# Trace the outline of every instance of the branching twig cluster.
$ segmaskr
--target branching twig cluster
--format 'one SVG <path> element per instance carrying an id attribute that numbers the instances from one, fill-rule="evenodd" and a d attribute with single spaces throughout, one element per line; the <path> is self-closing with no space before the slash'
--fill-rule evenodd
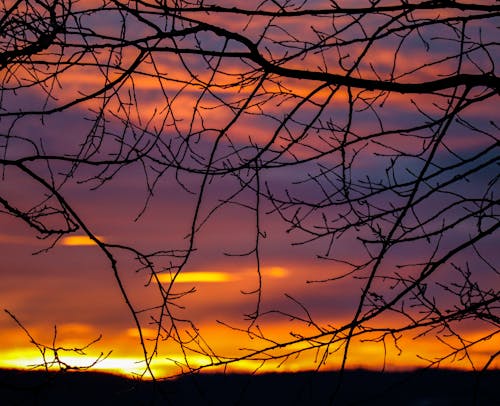
<path id="1" fill-rule="evenodd" d="M 498 124 L 492 106 L 499 103 L 498 48 L 495 38 L 500 9 L 496 2 L 401 2 L 369 1 L 346 7 L 341 2 L 275 1 L 230 7 L 198 1 L 105 1 L 92 7 L 76 1 L 23 0 L 1 2 L 0 32 L 1 100 L 0 162 L 4 182 L 15 176 L 31 183 L 41 196 L 37 201 L 21 203 L 0 191 L 0 211 L 21 219 L 51 244 L 79 229 L 95 241 L 106 256 L 137 327 L 148 366 L 160 353 L 160 343 L 173 343 L 184 355 L 183 372 L 248 360 L 285 360 L 307 351 L 317 351 L 319 367 L 334 353 L 340 354 L 342 370 L 347 366 L 353 339 L 390 343 L 398 349 L 401 335 L 434 336 L 450 350 L 429 362 L 432 366 L 452 357 L 469 358 L 472 369 L 478 367 L 468 353 L 476 344 L 499 337 L 499 286 L 484 281 L 498 280 L 498 270 L 484 247 L 498 234 Z M 175 278 L 186 269 L 198 245 L 198 234 L 221 212 L 235 205 L 253 216 L 254 232 L 247 251 L 227 255 L 255 257 L 258 287 L 247 292 L 256 302 L 248 315 L 249 327 L 240 329 L 260 344 L 236 357 L 216 353 L 177 303 L 192 290 L 178 292 Z M 191 195 L 195 202 L 188 238 L 162 251 L 144 252 L 133 246 L 101 241 L 67 201 L 65 185 L 75 181 L 84 189 L 105 188 L 119 173 L 130 169 L 142 173 L 146 191 L 141 217 L 147 210 L 162 179 L 171 179 Z M 337 263 L 345 271 L 326 278 L 309 277 L 311 283 L 331 286 L 333 295 L 338 284 L 349 279 L 361 287 L 348 323 L 318 321 L 307 304 L 288 296 L 298 312 L 264 307 L 261 245 L 266 238 L 265 225 L 269 217 L 282 219 L 298 246 L 306 244 L 327 264 Z M 116 257 L 131 254 L 160 297 L 156 306 L 145 309 L 135 307 L 124 285 Z M 49 128 L 52 117 L 76 112 L 85 116 L 86 128 L 56 148 L 25 130 L 24 124 L 32 119 Z M 270 316 L 284 317 L 315 329 L 309 336 L 293 331 L 288 342 L 268 336 L 258 324 Z M 459 327 L 464 320 L 474 320 L 485 334 L 469 341 Z M 140 331 L 151 323 L 157 330 L 151 346 Z M 192 366 L 190 354 L 206 355 L 207 365 Z M 79 88 L 71 87 L 74 74 L 90 78 Z M 217 200 L 208 192 L 212 185 L 221 185 Z M 159 276 L 165 273 L 172 275 L 168 283 Z"/>

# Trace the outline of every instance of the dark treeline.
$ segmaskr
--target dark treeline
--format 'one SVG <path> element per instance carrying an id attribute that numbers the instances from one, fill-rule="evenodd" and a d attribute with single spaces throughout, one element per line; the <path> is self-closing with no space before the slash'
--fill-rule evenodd
<path id="1" fill-rule="evenodd" d="M 201 374 L 184 376 L 180 379 L 154 383 L 150 381 L 135 380 L 115 375 L 93 372 L 81 372 L 51 373 L 36 371 L 24 372 L 13 370 L 0 370 L 0 396 L 4 405 L 43 405 L 66 404 L 76 405 L 107 404 L 132 405 L 320 405 L 329 404 L 331 392 L 338 378 L 338 373 L 332 372 L 315 373 L 311 372 L 252 375 L 238 374 Z M 445 370 L 419 370 L 412 372 L 381 373 L 362 370 L 345 371 L 342 389 L 335 401 L 334 405 L 468 405 L 499 405 L 499 401 L 496 383 L 500 382 L 500 371 L 496 370 L 475 373 Z"/>

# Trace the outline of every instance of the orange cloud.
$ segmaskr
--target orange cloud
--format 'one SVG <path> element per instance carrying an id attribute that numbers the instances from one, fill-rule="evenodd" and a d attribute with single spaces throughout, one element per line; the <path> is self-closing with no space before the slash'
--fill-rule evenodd
<path id="1" fill-rule="evenodd" d="M 254 268 L 249 270 L 245 270 L 234 272 L 210 271 L 200 271 L 180 272 L 175 278 L 175 283 L 216 283 L 229 282 L 246 279 L 256 272 Z M 284 267 L 274 266 L 267 268 L 263 268 L 262 273 L 265 276 L 272 278 L 283 278 L 288 275 L 288 271 Z M 174 276 L 173 274 L 164 274 L 166 273 L 157 275 L 160 282 L 165 283 L 169 283 L 173 280 Z"/>
<path id="2" fill-rule="evenodd" d="M 5 244 L 24 244 L 31 243 L 32 239 L 28 237 L 22 236 L 18 236 L 6 234 L 0 234 L 0 243 Z"/>
<path id="3" fill-rule="evenodd" d="M 68 236 L 63 238 L 62 241 L 62 245 L 69 246 L 89 246 L 96 245 L 96 242 L 89 237 L 84 235 L 80 235 L 78 236 Z M 97 236 L 95 237 L 101 241 L 105 240 L 102 238 L 104 237 Z"/>
<path id="4" fill-rule="evenodd" d="M 198 272 L 182 272 L 175 276 L 175 282 L 178 283 L 197 283 L 195 282 L 207 283 L 228 282 L 234 280 L 234 276 L 227 272 L 214 272 L 200 271 Z M 174 279 L 174 275 L 168 274 L 160 274 L 159 277 L 160 282 L 169 283 Z"/>

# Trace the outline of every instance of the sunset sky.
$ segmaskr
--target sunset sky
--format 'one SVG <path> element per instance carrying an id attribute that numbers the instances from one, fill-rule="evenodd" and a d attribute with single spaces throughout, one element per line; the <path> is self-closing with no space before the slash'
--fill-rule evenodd
<path id="1" fill-rule="evenodd" d="M 248 99 L 258 80 L 250 78 L 247 86 L 228 86 L 245 75 L 252 77 L 252 63 L 238 58 L 223 58 L 214 77 L 201 57 L 162 52 L 163 41 L 152 58 L 142 60 L 133 76 L 118 90 L 119 98 L 86 100 L 58 113 L 39 115 L 32 112 L 56 108 L 97 90 L 119 76 L 139 53 L 132 45 L 116 56 L 103 49 L 94 62 L 111 60 L 109 72 L 90 65 L 74 66 L 41 86 L 28 86 L 14 91 L 10 87 L 17 80 L 28 83 L 37 75 L 22 67 L 13 75 L 2 70 L 1 112 L 29 112 L 16 121 L 7 114 L 1 115 L 1 159 L 13 160 L 33 155 L 62 156 L 87 153 L 93 161 L 119 155 L 123 145 L 146 149 L 158 136 L 165 144 L 154 151 L 147 167 L 140 162 L 122 167 L 118 172 L 95 165 L 80 165 L 73 176 L 67 176 L 72 164 L 55 158 L 26 164 L 28 168 L 48 182 L 52 180 L 73 210 L 101 242 L 112 245 L 123 284 L 135 309 L 152 308 L 161 302 L 156 283 L 131 252 L 120 248 L 128 245 L 142 252 L 173 251 L 155 259 L 160 283 L 168 286 L 173 275 L 165 270 L 187 246 L 203 176 L 200 172 L 220 130 L 229 124 L 236 113 L 227 105 Z M 291 228 L 267 200 L 260 202 L 261 316 L 250 331 L 261 332 L 269 341 L 247 332 L 257 305 L 259 280 L 255 255 L 246 255 L 256 246 L 255 191 L 249 187 L 240 192 L 244 179 L 253 187 L 253 172 L 242 170 L 236 175 L 214 176 L 207 182 L 200 207 L 193 253 L 173 284 L 173 293 L 192 292 L 178 299 L 175 317 L 192 321 L 214 353 L 237 358 L 250 349 L 257 350 L 348 323 L 354 315 L 365 280 L 353 277 L 332 281 L 369 256 L 358 238 L 370 237 L 368 230 L 348 231 L 331 245 L 328 236 L 314 240 L 303 230 Z M 56 347 L 80 348 L 102 335 L 84 354 L 60 353 L 68 365 L 90 365 L 100 353 L 113 353 L 93 368 L 128 373 L 144 373 L 143 355 L 134 321 L 119 288 L 108 257 L 81 229 L 56 241 L 51 237 L 42 240 L 39 233 L 0 208 L 0 367 L 24 367 L 42 363 L 41 353 L 4 309 L 12 313 L 38 343 L 52 346 L 57 325 Z M 230 129 L 214 155 L 214 167 L 221 168 L 228 162 L 235 166 L 277 136 L 261 159 L 272 164 L 259 172 L 262 188 L 267 185 L 276 197 L 326 203 L 325 181 L 314 177 L 325 165 L 336 165 L 341 153 L 322 154 L 333 143 L 322 126 L 331 119 L 333 127 L 344 128 L 349 120 L 349 93 L 345 87 L 334 90 L 310 79 L 266 80 L 250 105 Z M 409 154 L 394 165 L 394 179 L 411 179 L 422 166 L 421 158 L 413 156 L 426 142 L 396 130 L 421 124 L 443 113 L 443 97 L 435 95 L 405 95 L 393 92 L 366 110 L 358 89 L 351 90 L 357 97 L 351 131 L 361 137 L 351 150 L 353 180 L 386 175 L 391 147 Z M 448 194 L 425 201 L 416 210 L 426 218 L 460 194 L 465 199 L 488 195 L 494 200 L 498 167 L 498 95 L 464 109 L 459 116 L 481 130 L 454 120 L 433 160 L 434 169 L 486 151 L 477 162 L 490 162 L 450 189 Z M 391 73 L 402 82 L 412 83 L 436 79 L 454 70 L 458 43 L 444 39 L 431 41 L 430 49 L 416 33 L 408 36 L 394 63 L 394 53 L 399 44 L 394 36 L 377 42 L 364 57 L 357 73 L 366 78 L 388 77 Z M 347 367 L 397 370 L 421 367 L 450 349 L 446 343 L 418 330 L 404 333 L 398 340 L 353 340 Z M 438 240 L 408 242 L 387 254 L 381 270 L 390 275 L 402 264 L 418 264 L 471 237 L 476 227 L 472 220 L 461 223 Z M 262 48 L 275 58 L 285 55 L 291 37 L 313 42 L 321 32 L 331 32 L 331 18 L 305 16 L 279 19 L 263 35 Z M 55 205 L 39 182 L 14 166 L 4 165 L 0 183 L 0 197 L 28 213 Z M 459 253 L 441 268 L 436 282 L 454 280 L 455 264 L 468 264 L 478 283 L 498 290 L 498 245 L 498 232 L 476 244 L 486 262 L 479 261 L 471 248 Z M 293 371 L 340 366 L 342 352 L 331 346 L 326 364 L 321 365 L 324 347 L 294 355 L 301 343 L 287 347 L 292 356 L 263 364 L 257 359 L 231 363 L 229 371 Z M 352 44 L 351 55 L 340 62 L 335 51 L 311 52 L 287 62 L 286 68 L 338 72 L 361 52 L 362 44 Z M 203 20 L 255 39 L 262 35 L 270 17 L 212 13 L 204 15 Z M 440 366 L 459 368 L 483 367 L 500 346 L 498 334 L 472 348 L 468 356 L 445 359 Z M 183 372 L 184 356 L 176 345 L 162 341 L 151 368 L 161 377 Z M 110 10 L 82 17 L 82 23 L 111 38 L 121 36 L 121 15 Z M 460 69 L 463 74 L 491 70 L 492 59 L 498 63 L 499 49 L 492 46 L 488 53 L 480 49 L 472 50 Z M 386 19 L 380 16 L 350 26 L 348 16 L 337 24 L 346 26 L 345 40 L 376 31 Z M 471 342 L 493 332 L 491 324 L 469 319 L 460 324 L 460 333 Z M 467 29 L 471 37 L 494 38 L 499 16 L 489 21 L 471 22 Z M 303 218 L 308 230 L 320 230 L 323 215 L 334 219 L 344 207 L 331 206 Z M 127 36 L 131 41 L 151 34 L 153 30 L 129 15 Z M 177 160 L 193 169 L 191 173 L 158 164 L 166 150 L 178 150 Z M 404 317 L 393 312 L 370 321 L 370 326 L 402 325 Z M 225 46 L 222 39 L 205 32 L 197 39 L 204 46 L 219 50 Z M 451 31 L 433 26 L 419 34 L 428 39 L 454 37 Z M 141 320 L 146 340 L 157 334 L 147 311 Z M 202 366 L 214 361 L 193 352 L 187 356 L 192 367 Z M 421 18 L 460 14 L 455 10 L 445 9 L 418 13 Z M 440 305 L 454 307 L 454 298 L 435 287 Z M 467 212 L 467 201 L 430 224 Z M 376 205 L 398 205 L 403 197 L 382 195 Z M 285 117 L 314 91 L 308 102 L 299 107 L 285 129 L 280 126 Z M 56 228 L 65 223 L 56 212 L 42 220 Z M 207 95 L 199 84 L 206 80 L 221 85 Z M 179 140 L 186 134 L 199 139 L 186 149 Z M 307 8 L 328 8 L 331 2 L 307 1 Z M 181 48 L 195 42 L 188 34 L 175 44 Z M 243 45 L 229 42 L 227 52 L 244 52 Z M 92 125 L 100 108 L 106 111 L 105 120 Z M 312 122 L 303 143 L 293 140 Z M 395 129 L 373 141 L 362 137 Z M 75 4 L 76 9 L 100 3 L 86 0 Z M 491 222 L 498 221 L 498 204 L 492 208 Z M 286 315 L 313 319 L 315 323 L 299 322 Z M 56 44 L 47 59 L 58 58 Z M 338 4 L 357 6 L 364 2 L 345 1 Z M 66 36 L 68 43 L 79 40 L 76 34 Z M 274 10 L 272 2 L 264 2 L 263 9 Z M 227 0 L 216 4 L 228 6 L 239 3 Z M 94 140 L 90 134 L 102 134 L 102 142 Z M 462 166 L 452 173 L 462 176 Z M 380 282 L 380 292 L 390 291 Z M 2 1 L 2 9 L 14 2 Z M 198 84 L 190 76 L 196 71 Z M 491 366 L 500 367 L 498 357 Z M 82 64 L 93 59 L 85 55 Z M 195 11 L 188 16 L 200 19 Z M 162 71 L 162 80 L 153 76 Z"/>

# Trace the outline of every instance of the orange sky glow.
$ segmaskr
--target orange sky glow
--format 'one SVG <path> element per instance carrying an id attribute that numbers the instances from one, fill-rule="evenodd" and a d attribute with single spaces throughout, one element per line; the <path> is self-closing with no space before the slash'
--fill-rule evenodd
<path id="1" fill-rule="evenodd" d="M 129 375 L 144 374 L 144 364 L 138 344 L 138 332 L 130 323 L 111 280 L 106 269 L 100 269 L 103 275 L 98 286 L 90 264 L 97 250 L 87 238 L 78 237 L 62 241 L 60 247 L 46 254 L 48 258 L 38 255 L 23 264 L 18 261 L 12 264 L 12 274 L 7 278 L 2 297 L 7 308 L 18 316 L 36 341 L 48 345 L 53 343 L 55 325 L 57 329 L 56 342 L 58 347 L 70 348 L 83 347 L 101 335 L 101 339 L 86 350 L 84 354 L 60 351 L 59 355 L 62 360 L 73 366 L 85 367 L 93 364 L 100 354 L 112 353 L 94 365 L 93 369 Z M 233 265 L 226 264 L 204 270 L 199 269 L 177 275 L 176 284 L 181 291 L 196 287 L 196 292 L 181 302 L 189 316 L 197 320 L 197 328 L 215 353 L 237 358 L 246 353 L 266 347 L 270 343 L 231 327 L 245 330 L 246 324 L 240 320 L 241 313 L 252 308 L 254 297 L 240 294 L 244 289 L 249 290 L 256 279 L 256 270 L 251 268 L 238 269 Z M 217 366 L 218 359 L 192 353 L 185 358 L 182 353 L 169 351 L 168 346 L 160 352 L 164 356 L 156 357 L 150 366 L 157 376 L 174 376 L 187 370 L 186 363 L 192 368 L 202 367 L 205 372 L 231 371 L 236 372 L 291 372 L 318 368 L 322 370 L 339 368 L 342 347 L 330 346 L 328 360 L 322 365 L 323 348 L 312 348 L 300 354 L 295 353 L 295 349 L 307 347 L 304 343 L 287 347 L 283 354 L 290 352 L 284 363 L 282 358 L 262 364 L 258 353 L 252 358 L 234 362 L 225 367 Z M 349 368 L 366 368 L 376 370 L 403 370 L 425 367 L 428 359 L 433 359 L 447 349 L 446 344 L 437 342 L 432 335 L 415 341 L 419 331 L 394 339 L 368 341 L 369 335 L 353 341 L 349 363 Z M 304 283 L 312 274 L 319 278 L 332 272 L 332 268 L 315 264 L 311 269 L 308 263 L 287 262 L 283 258 L 283 266 L 268 266 L 261 270 L 265 288 L 264 294 L 280 299 L 286 293 L 298 298 L 307 287 Z M 2 337 L 0 344 L 0 367 L 28 368 L 42 364 L 43 359 L 40 352 L 7 314 L 3 313 L 0 318 Z M 276 340 L 293 341 L 297 334 L 315 334 L 315 327 L 272 316 L 259 322 L 259 329 Z M 470 358 L 448 358 L 441 362 L 440 367 L 469 369 L 472 361 L 477 368 L 483 366 L 498 346 L 498 340 L 492 339 L 483 342 L 468 353 Z M 3 239 L 2 250 L 34 251 L 41 242 L 29 245 L 13 235 L 8 244 Z M 333 318 L 321 316 L 315 319 L 318 324 L 330 325 L 334 320 L 338 325 L 348 321 L 350 313 L 334 308 L 327 312 L 335 314 Z M 487 332 L 474 327 L 464 335 L 471 341 Z M 37 268 L 30 280 L 20 279 L 16 274 L 26 272 L 31 267 Z M 157 330 L 145 327 L 142 332 L 146 339 L 153 339 Z M 138 296 L 147 294 L 147 289 L 136 283 Z M 172 275 L 160 274 L 160 282 L 171 282 Z M 323 298 L 322 290 L 315 288 L 314 293 Z M 213 323 L 213 319 L 220 319 L 228 325 Z M 50 360 L 53 354 L 49 350 L 45 356 Z M 389 315 L 378 322 L 385 324 Z M 67 261 L 67 269 L 60 261 Z M 64 268 L 62 275 L 57 268 Z M 392 324 L 398 324 L 395 316 Z M 346 291 L 353 290 L 346 285 Z"/>

